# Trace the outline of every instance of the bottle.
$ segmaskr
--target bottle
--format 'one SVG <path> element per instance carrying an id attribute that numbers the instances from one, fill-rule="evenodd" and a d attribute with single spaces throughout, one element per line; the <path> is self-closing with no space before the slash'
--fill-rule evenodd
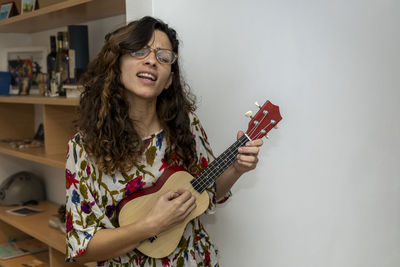
<path id="1" fill-rule="evenodd" d="M 55 94 L 54 90 L 54 86 L 56 86 L 56 90 L 57 94 L 60 94 L 62 90 L 61 73 L 63 72 L 62 61 L 63 40 L 63 37 L 62 32 L 58 32 L 57 35 L 57 49 L 55 67 L 54 73 L 51 75 L 55 78 L 51 80 L 53 81 L 53 83 L 51 88 L 53 96 Z"/>
<path id="2" fill-rule="evenodd" d="M 56 45 L 56 37 L 54 36 L 50 36 L 50 45 L 51 49 L 49 54 L 47 56 L 47 64 L 48 84 L 48 88 L 50 88 L 50 82 L 52 78 L 52 72 L 55 71 L 56 63 L 57 46 Z"/>
<path id="3" fill-rule="evenodd" d="M 49 90 L 50 88 L 49 96 L 54 97 L 59 95 L 58 92 L 58 85 L 59 83 L 57 78 L 59 77 L 59 73 L 57 73 L 53 70 L 51 75 L 52 77 L 50 81 L 50 85 Z"/>
<path id="4" fill-rule="evenodd" d="M 60 96 L 65 96 L 65 92 L 62 85 L 70 83 L 69 72 L 69 48 L 68 33 L 66 32 L 58 32 L 57 37 L 58 43 L 56 59 L 56 73 L 58 76 L 56 80 L 59 81 L 58 86 L 58 92 Z"/>
<path id="5" fill-rule="evenodd" d="M 63 70 L 62 79 L 62 83 L 65 84 L 69 84 L 70 82 L 70 70 L 69 63 L 70 65 L 69 50 L 69 45 L 68 32 L 63 32 L 63 47 L 62 52 L 63 50 L 62 61 Z"/>

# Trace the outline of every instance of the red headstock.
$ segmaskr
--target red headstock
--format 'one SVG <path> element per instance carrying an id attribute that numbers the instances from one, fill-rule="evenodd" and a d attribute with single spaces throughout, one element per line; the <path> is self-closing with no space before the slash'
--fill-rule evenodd
<path id="1" fill-rule="evenodd" d="M 269 101 L 267 101 L 261 106 L 258 105 L 260 109 L 253 118 L 252 116 L 249 124 L 248 129 L 246 133 L 248 137 L 253 140 L 255 139 L 259 139 L 263 137 L 274 127 L 275 127 L 282 118 L 279 111 L 279 107 L 273 104 Z"/>

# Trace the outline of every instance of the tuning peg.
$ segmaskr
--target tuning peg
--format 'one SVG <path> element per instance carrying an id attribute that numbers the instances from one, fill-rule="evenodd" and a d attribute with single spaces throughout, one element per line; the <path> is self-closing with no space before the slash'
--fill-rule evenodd
<path id="1" fill-rule="evenodd" d="M 271 138 L 267 135 L 265 135 L 266 139 L 267 139 Z"/>
<path id="2" fill-rule="evenodd" d="M 253 112 L 251 111 L 247 111 L 245 114 L 246 117 L 251 118 L 252 118 Z"/>
<path id="3" fill-rule="evenodd" d="M 276 125 L 275 127 L 274 125 L 274 129 L 278 129 L 280 128 Z"/>
<path id="4" fill-rule="evenodd" d="M 257 101 L 254 103 L 260 110 L 261 108 L 261 107 Z"/>

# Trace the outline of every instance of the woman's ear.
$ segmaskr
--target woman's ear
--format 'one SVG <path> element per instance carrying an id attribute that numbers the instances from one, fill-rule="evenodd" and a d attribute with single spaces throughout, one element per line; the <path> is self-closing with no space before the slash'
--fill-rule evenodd
<path id="1" fill-rule="evenodd" d="M 165 88 L 163 89 L 167 90 L 170 86 L 172 84 L 173 78 L 174 73 L 172 72 L 171 72 L 166 84 Z"/>

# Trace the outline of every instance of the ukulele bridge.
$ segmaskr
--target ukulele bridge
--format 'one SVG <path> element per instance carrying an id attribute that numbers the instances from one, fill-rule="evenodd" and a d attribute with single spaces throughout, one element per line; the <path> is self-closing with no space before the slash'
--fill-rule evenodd
<path id="1" fill-rule="evenodd" d="M 153 243 L 158 237 L 156 236 L 158 235 L 154 236 L 148 239 L 150 243 Z"/>

